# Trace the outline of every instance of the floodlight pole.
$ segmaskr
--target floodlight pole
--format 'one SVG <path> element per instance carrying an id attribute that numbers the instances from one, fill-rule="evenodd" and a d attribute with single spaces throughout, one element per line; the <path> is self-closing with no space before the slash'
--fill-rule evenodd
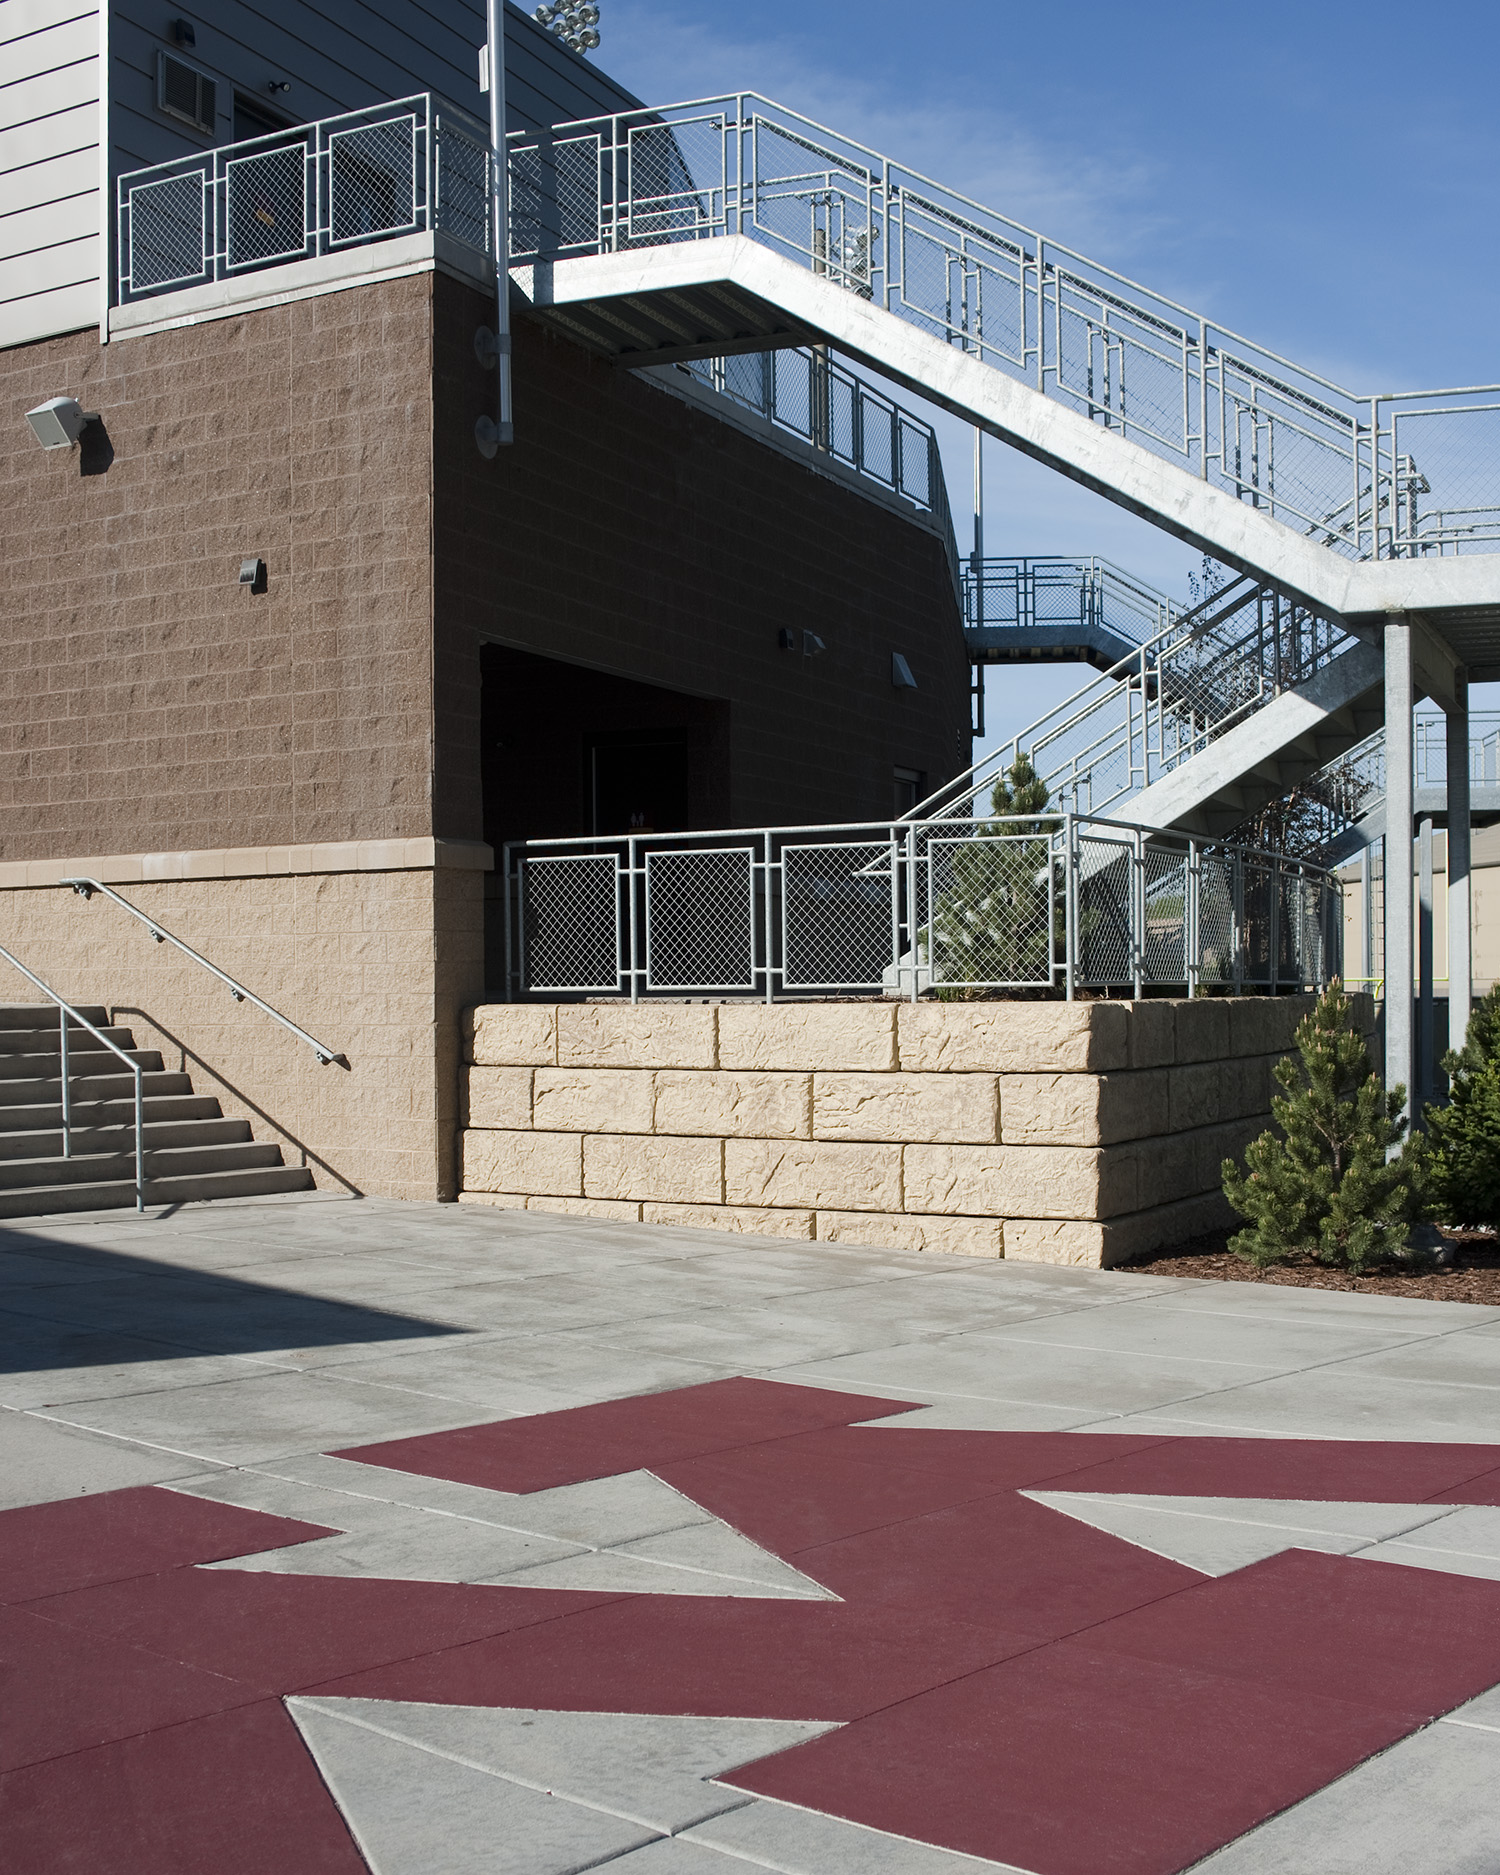
<path id="1" fill-rule="evenodd" d="M 501 446 L 513 443 L 513 427 L 509 291 L 508 176 L 504 25 L 504 0 L 487 0 L 489 129 L 491 149 L 493 240 L 496 290 L 496 317 L 495 326 L 497 389 L 496 443 Z"/>

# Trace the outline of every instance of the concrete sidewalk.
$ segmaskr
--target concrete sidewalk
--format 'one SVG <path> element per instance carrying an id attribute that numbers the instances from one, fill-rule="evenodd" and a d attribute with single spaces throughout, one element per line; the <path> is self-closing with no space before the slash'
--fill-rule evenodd
<path id="1" fill-rule="evenodd" d="M 816 1623 L 858 1602 L 844 1544 L 858 1527 L 927 1531 L 936 1501 L 850 1523 L 851 1481 L 886 1465 L 905 1488 L 945 1435 L 974 1499 L 1001 1489 L 982 1469 L 1020 1446 L 958 1435 L 1081 1435 L 1040 1446 L 1017 1514 L 1101 1571 L 1166 1571 L 1135 1596 L 1228 1594 L 1260 1569 L 1369 1570 L 1358 1580 L 1396 1585 L 1386 1622 L 1399 1642 L 1406 1590 L 1453 1596 L 1500 1631 L 1499 1493 L 1462 1481 L 1500 1467 L 1500 1455 L 1452 1449 L 1500 1443 L 1500 1309 L 774 1241 L 532 1213 L 315 1197 L 15 1224 L 0 1235 L 0 1511 L 0 1548 L 51 1543 L 47 1520 L 105 1513 L 63 1501 L 133 1491 L 113 1503 L 265 1517 L 266 1539 L 186 1536 L 175 1589 L 322 1596 L 402 1584 L 560 1609 L 660 1605 L 676 1623 L 732 1605 L 754 1619 Z M 1186 1851 L 1118 1832 L 1067 1844 L 1037 1833 L 1033 1860 L 965 1852 L 959 1825 L 863 1823 L 850 1709 L 736 1704 L 667 1689 L 588 1710 L 507 1655 L 481 1699 L 357 1690 L 348 1666 L 276 1682 L 347 1828 L 287 1867 L 540 1874 L 619 1865 L 623 1875 L 731 1875 L 750 1866 L 808 1875 L 954 1875 L 979 1868 L 1165 1875 Z M 1215 1875 L 1294 1868 L 1302 1875 L 1493 1875 L 1500 1862 L 1500 1698 L 1477 1666 L 1454 1661 L 1451 1693 L 1346 1755 L 1296 1803 L 1266 1799 L 1249 1831 L 1194 1836 Z M 35 1827 L 61 1763 L 259 1713 L 271 1682 L 201 1656 L 223 1707 L 146 1705 L 108 1732 L 21 1725 L 0 1789 Z M 743 1381 L 779 1383 L 743 1398 L 795 1405 L 796 1426 L 718 1439 L 823 1464 L 751 1490 L 726 1461 L 653 1445 L 676 1391 L 703 1386 L 705 1424 Z M 575 1422 L 621 1462 L 534 1473 L 521 1420 L 647 1394 L 664 1403 Z M 134 1848 L 111 1850 L 119 1870 L 250 1866 L 146 1827 Z M 49 1601 L 45 1575 L 11 1598 L 25 1633 L 49 1640 L 104 1616 Z M 845 1522 L 791 1540 L 782 1533 L 788 1501 L 816 1508 L 821 1494 Z M 828 1765 L 826 1811 L 816 1781 L 790 1796 L 756 1763 Z M 1111 1473 L 1110 1454 L 1170 1452 L 1181 1474 Z M 1266 1441 L 1362 1442 L 1306 1452 L 1304 1489 Z M 860 1710 L 886 1717 L 919 1705 L 914 1685 Z M 1214 1458 L 1200 1484 L 1184 1468 L 1193 1441 Z M 1221 1777 L 1220 1749 L 1205 1739 L 1199 1781 Z M 1411 1483 L 1392 1444 L 1427 1472 Z M 131 1640 L 159 1663 L 163 1639 Z M 229 1683 L 262 1689 L 235 1706 Z"/>

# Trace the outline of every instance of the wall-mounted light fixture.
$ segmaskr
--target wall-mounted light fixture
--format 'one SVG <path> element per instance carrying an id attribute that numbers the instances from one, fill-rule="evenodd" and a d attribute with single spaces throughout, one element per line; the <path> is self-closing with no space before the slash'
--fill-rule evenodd
<path id="1" fill-rule="evenodd" d="M 265 561 L 259 557 L 246 557 L 241 559 L 238 576 L 238 584 L 249 589 L 252 594 L 264 593 L 267 589 L 267 575 Z"/>
<path id="2" fill-rule="evenodd" d="M 804 657 L 812 657 L 820 655 L 827 650 L 826 641 L 813 632 L 803 632 L 803 651 Z"/>
<path id="3" fill-rule="evenodd" d="M 797 649 L 798 635 L 794 630 L 787 628 L 780 628 L 777 635 L 778 647 L 785 652 Z"/>
<path id="4" fill-rule="evenodd" d="M 58 396 L 25 413 L 27 420 L 38 442 L 47 450 L 76 446 L 85 426 L 98 420 L 98 413 L 83 410 L 77 400 L 66 396 Z"/>
<path id="5" fill-rule="evenodd" d="M 891 680 L 894 688 L 916 690 L 918 685 L 908 662 L 901 653 L 892 653 L 892 661 Z"/>
<path id="6" fill-rule="evenodd" d="M 268 89 L 272 94 L 289 93 L 291 88 L 289 81 L 273 79 L 268 82 Z"/>
<path id="7" fill-rule="evenodd" d="M 185 18 L 173 19 L 170 30 L 174 43 L 180 47 L 193 48 L 196 44 L 195 26 Z"/>

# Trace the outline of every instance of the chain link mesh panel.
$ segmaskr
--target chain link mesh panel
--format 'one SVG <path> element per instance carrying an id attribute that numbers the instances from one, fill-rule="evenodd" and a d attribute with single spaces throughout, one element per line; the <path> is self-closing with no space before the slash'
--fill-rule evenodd
<path id="1" fill-rule="evenodd" d="M 525 949 L 525 987 L 532 991 L 617 991 L 620 986 L 620 894 L 614 853 L 525 859 L 522 870 L 522 913 Z"/>
<path id="2" fill-rule="evenodd" d="M 371 237 L 414 230 L 418 227 L 416 118 L 404 116 L 332 134 L 328 140 L 328 238 L 332 247 L 355 243 Z"/>
<path id="3" fill-rule="evenodd" d="M 805 845 L 782 847 L 782 977 L 788 988 L 880 989 L 886 969 L 895 961 L 893 937 L 893 848 L 888 842 Z"/>
<path id="4" fill-rule="evenodd" d="M 628 168 L 624 200 L 616 214 L 619 245 L 629 247 L 698 238 L 724 231 L 725 121 L 720 115 L 700 119 L 635 127 L 629 133 L 625 157 Z"/>
<path id="5" fill-rule="evenodd" d="M 128 194 L 128 248 L 124 268 L 129 291 L 140 292 L 172 285 L 188 285 L 209 278 L 211 263 L 208 248 L 204 171 L 194 169 L 186 173 L 132 188 Z"/>
<path id="6" fill-rule="evenodd" d="M 927 951 L 934 985 L 1050 986 L 1061 930 L 1061 906 L 1048 837 L 980 835 L 959 840 L 933 839 L 926 845 L 929 903 Z"/>
<path id="7" fill-rule="evenodd" d="M 1230 856 L 1203 854 L 1200 859 L 1197 900 L 1198 906 L 1199 981 L 1205 984 L 1232 984 L 1237 970 L 1234 861 Z"/>
<path id="8" fill-rule="evenodd" d="M 646 853 L 645 863 L 647 988 L 708 990 L 753 989 L 755 980 L 755 901 L 753 855 L 749 848 Z"/>
<path id="9" fill-rule="evenodd" d="M 436 225 L 447 234 L 482 253 L 491 253 L 492 231 L 489 203 L 490 152 L 487 147 L 446 120 L 440 120 L 436 131 Z"/>
<path id="10" fill-rule="evenodd" d="M 307 145 L 300 140 L 292 144 L 228 161 L 225 172 L 225 263 L 231 271 L 308 253 Z"/>
<path id="11" fill-rule="evenodd" d="M 1078 839 L 1075 881 L 1075 982 L 1086 987 L 1112 987 L 1134 982 L 1134 923 L 1135 887 L 1133 854 L 1129 844 L 1084 836 Z"/>
<path id="12" fill-rule="evenodd" d="M 600 135 L 593 134 L 513 151 L 510 160 L 510 234 L 513 258 L 580 248 L 596 249 L 602 240 L 601 167 L 604 152 Z"/>
<path id="13" fill-rule="evenodd" d="M 1185 983 L 1187 979 L 1187 857 L 1182 851 L 1162 851 L 1148 846 L 1143 857 L 1145 925 L 1141 945 L 1143 981 L 1155 983 Z"/>

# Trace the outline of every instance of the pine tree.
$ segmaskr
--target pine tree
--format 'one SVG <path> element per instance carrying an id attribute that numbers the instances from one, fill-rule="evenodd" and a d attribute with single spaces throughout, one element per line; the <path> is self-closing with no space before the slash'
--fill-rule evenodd
<path id="1" fill-rule="evenodd" d="M 1370 1065 L 1364 1039 L 1352 1025 L 1348 1001 L 1335 980 L 1295 1032 L 1298 1060 L 1283 1058 L 1273 1071 L 1283 1095 L 1272 1100 L 1272 1113 L 1282 1136 L 1267 1130 L 1245 1152 L 1248 1177 L 1229 1159 L 1222 1164 L 1225 1195 L 1251 1225 L 1231 1238 L 1230 1249 L 1261 1268 L 1300 1254 L 1356 1272 L 1371 1262 L 1391 1260 L 1407 1248 L 1409 1224 L 1417 1208 L 1414 1164 L 1408 1150 L 1392 1160 L 1387 1153 L 1405 1134 L 1405 1088 L 1384 1092 Z"/>
<path id="2" fill-rule="evenodd" d="M 1473 1009 L 1464 1048 L 1446 1055 L 1442 1064 L 1450 1082 L 1450 1104 L 1445 1107 L 1428 1106 L 1425 1111 L 1426 1138 L 1420 1145 L 1430 1209 L 1440 1221 L 1454 1226 L 1473 1225 L 1500 1228 L 1500 985 L 1496 985 Z"/>
<path id="3" fill-rule="evenodd" d="M 1013 982 L 1050 984 L 1054 952 L 1054 898 L 1047 822 L 1032 817 L 1046 813 L 1050 791 L 1024 753 L 1020 753 L 992 789 L 991 810 L 998 819 L 977 824 L 974 838 L 944 849 L 947 877 L 932 909 L 932 953 L 940 998 L 965 995 L 964 985 Z"/>

